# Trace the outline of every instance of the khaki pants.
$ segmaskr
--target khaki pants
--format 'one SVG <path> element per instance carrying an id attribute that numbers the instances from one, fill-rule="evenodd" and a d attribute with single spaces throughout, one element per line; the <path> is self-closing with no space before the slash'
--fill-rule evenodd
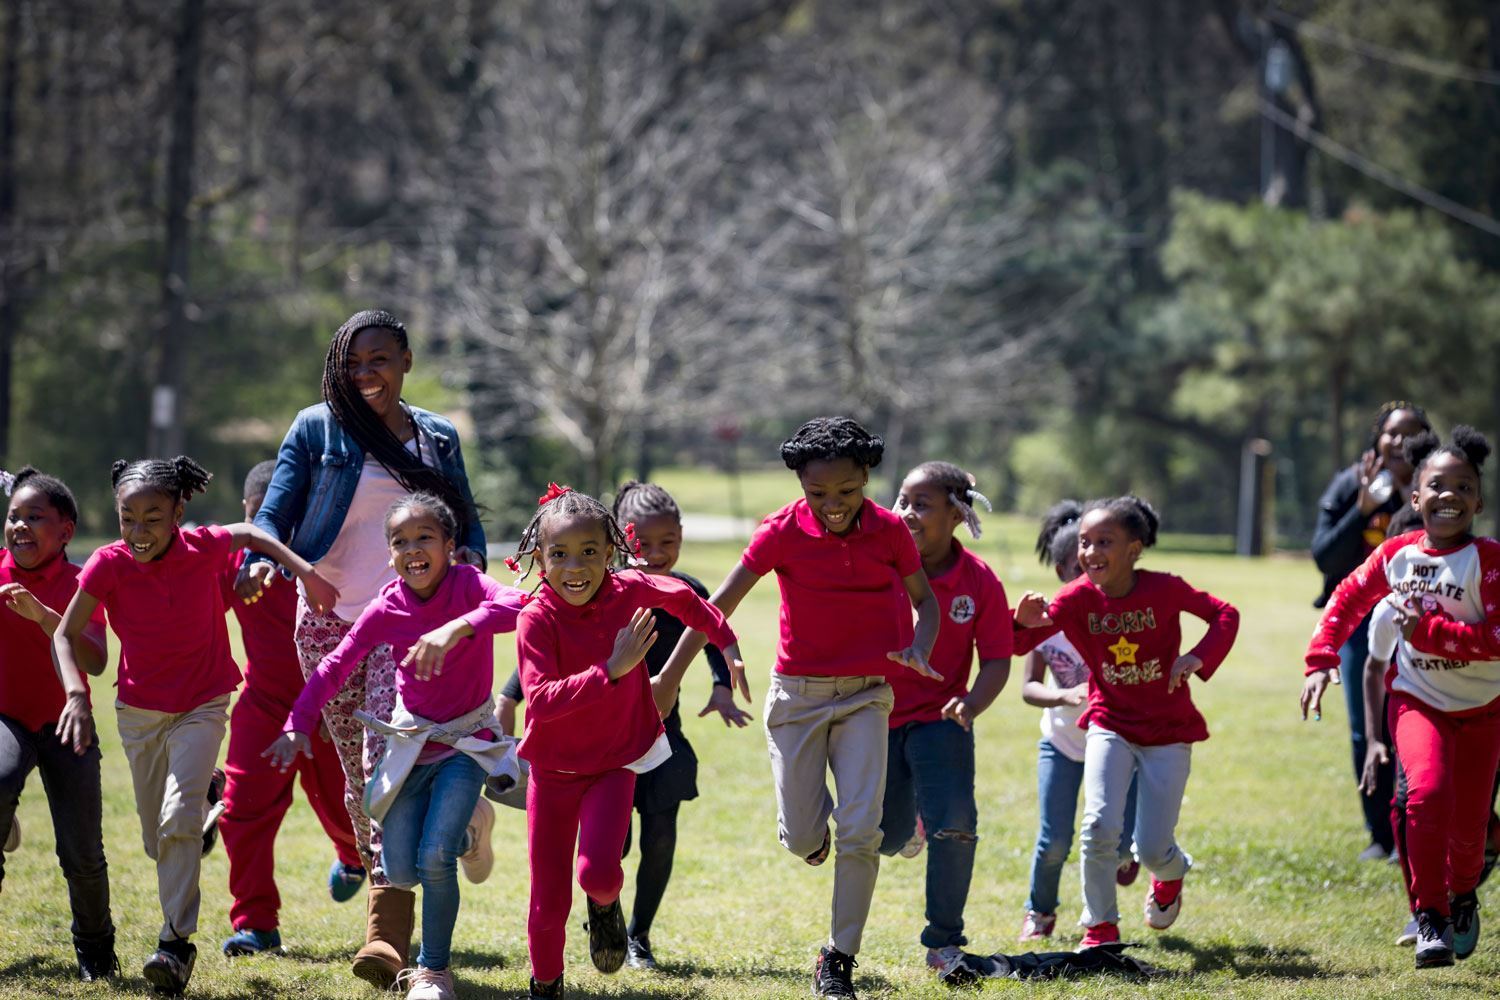
<path id="1" fill-rule="evenodd" d="M 185 713 L 167 713 L 135 708 L 116 701 L 119 737 L 130 767 L 145 851 L 157 864 L 158 890 L 164 921 L 159 937 L 163 940 L 185 939 L 196 931 L 200 904 L 199 878 L 207 791 L 226 728 L 230 696 L 225 694 Z"/>
<path id="2" fill-rule="evenodd" d="M 888 739 L 888 719 L 893 703 L 893 691 L 883 677 L 792 677 L 774 674 L 767 695 L 765 721 L 778 809 L 778 830 L 781 843 L 800 858 L 820 850 L 830 818 L 834 821 L 834 890 L 830 944 L 850 956 L 858 953 L 877 878 Z M 832 770 L 837 800 L 828 792 L 827 771 Z"/>

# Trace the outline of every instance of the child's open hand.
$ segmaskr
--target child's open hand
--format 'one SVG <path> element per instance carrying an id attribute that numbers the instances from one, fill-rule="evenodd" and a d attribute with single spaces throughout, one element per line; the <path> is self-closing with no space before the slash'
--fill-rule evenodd
<path id="1" fill-rule="evenodd" d="M 461 619 L 449 622 L 423 635 L 414 643 L 400 663 L 401 668 L 410 670 L 416 679 L 424 681 L 441 674 L 445 655 L 464 637 L 460 630 L 465 623 Z"/>
<path id="2" fill-rule="evenodd" d="M 971 730 L 974 718 L 974 714 L 967 701 L 959 697 L 951 697 L 943 709 L 941 718 L 950 719 L 959 724 L 966 732 Z"/>
<path id="3" fill-rule="evenodd" d="M 605 667 L 611 679 L 618 679 L 634 669 L 654 642 L 656 637 L 655 620 L 650 608 L 638 608 L 632 616 L 630 624 L 618 632 L 613 652 Z"/>
<path id="4" fill-rule="evenodd" d="M 901 664 L 928 678 L 939 681 L 943 680 L 942 676 L 931 667 L 928 661 L 928 654 L 920 650 L 915 645 L 902 650 L 887 653 L 888 659 Z"/>
<path id="5" fill-rule="evenodd" d="M 1048 602 L 1044 595 L 1033 591 L 1027 591 L 1016 606 L 1015 618 L 1018 625 L 1027 628 L 1034 628 L 1052 624 L 1051 620 L 1047 612 Z"/>
<path id="6" fill-rule="evenodd" d="M 274 564 L 267 562 L 255 562 L 243 564 L 233 585 L 237 595 L 245 604 L 253 603 L 261 597 L 264 590 L 272 585 L 276 576 Z"/>
<path id="7" fill-rule="evenodd" d="M 81 693 L 69 694 L 54 729 L 60 742 L 66 746 L 70 746 L 75 754 L 82 755 L 94 741 L 94 727 L 88 695 Z"/>
<path id="8" fill-rule="evenodd" d="M 1175 661 L 1169 674 L 1167 686 L 1167 692 L 1172 692 L 1180 685 L 1186 683 L 1188 676 L 1202 668 L 1203 664 L 1200 658 L 1191 654 L 1184 654 Z"/>
<path id="9" fill-rule="evenodd" d="M 35 623 L 41 624 L 47 619 L 48 609 L 21 584 L 13 582 L 0 587 L 0 594 L 9 609 L 22 617 Z"/>
<path id="10" fill-rule="evenodd" d="M 283 773 L 287 772 L 299 755 L 312 758 L 311 741 L 306 734 L 295 732 L 285 732 L 260 755 L 267 758 Z"/>
<path id="11" fill-rule="evenodd" d="M 1300 698 L 1302 720 L 1307 720 L 1309 708 L 1313 711 L 1315 721 L 1321 721 L 1321 697 L 1331 681 L 1336 683 L 1338 679 L 1338 667 L 1327 670 L 1318 670 L 1308 675 L 1305 679 Z"/>
<path id="12" fill-rule="evenodd" d="M 1389 756 L 1386 746 L 1380 741 L 1371 741 L 1368 746 L 1359 785 L 1360 792 L 1366 796 L 1372 796 L 1376 794 L 1379 778 L 1380 769 L 1389 763 Z"/>
<path id="13" fill-rule="evenodd" d="M 331 613 L 338 602 L 340 595 L 338 588 L 324 578 L 314 569 L 302 579 L 305 590 L 308 604 L 316 613 L 323 615 Z"/>
<path id="14" fill-rule="evenodd" d="M 734 699 L 733 693 L 730 688 L 715 684 L 712 688 L 707 704 L 697 715 L 701 718 L 717 710 L 727 727 L 732 725 L 743 728 L 754 718 L 750 714 L 739 708 Z"/>

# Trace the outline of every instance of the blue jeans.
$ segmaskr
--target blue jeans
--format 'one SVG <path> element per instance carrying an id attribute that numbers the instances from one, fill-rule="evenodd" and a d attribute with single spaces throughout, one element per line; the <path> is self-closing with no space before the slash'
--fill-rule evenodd
<path id="1" fill-rule="evenodd" d="M 1084 764 L 1070 759 L 1063 754 L 1046 738 L 1040 741 L 1038 759 L 1038 786 L 1040 809 L 1040 825 L 1031 871 L 1028 909 L 1043 914 L 1056 914 L 1058 906 L 1058 891 L 1061 873 L 1069 854 L 1074 835 L 1079 790 L 1083 781 Z M 1132 777 L 1118 850 L 1122 860 L 1131 856 L 1137 798 L 1136 781 Z"/>
<path id="2" fill-rule="evenodd" d="M 910 723 L 889 731 L 887 772 L 883 808 L 881 854 L 895 855 L 913 836 L 920 813 L 927 841 L 926 906 L 927 924 L 919 939 L 926 948 L 965 945 L 963 914 L 970 887 L 977 841 L 977 811 L 974 786 L 975 758 L 973 734 L 950 720 L 927 723 Z"/>
<path id="3" fill-rule="evenodd" d="M 1352 759 L 1357 786 L 1361 777 L 1370 735 L 1382 741 L 1385 736 L 1385 719 L 1366 720 L 1364 716 L 1363 679 L 1368 653 L 1369 616 L 1367 616 L 1340 649 L 1340 672 L 1350 726 Z M 1390 811 L 1395 789 L 1394 764 L 1388 763 L 1378 769 L 1376 792 L 1372 795 L 1359 794 L 1366 827 L 1372 840 L 1389 852 L 1396 842 L 1391 825 Z"/>
<path id="4" fill-rule="evenodd" d="M 452 933 L 459 908 L 459 889 L 456 871 L 457 858 L 466 850 L 466 830 L 486 777 L 481 766 L 466 755 L 457 754 L 436 762 L 415 766 L 407 777 L 383 821 L 382 857 L 386 874 L 393 886 L 409 889 L 422 885 L 422 942 L 417 964 L 438 971 L 448 967 Z"/>

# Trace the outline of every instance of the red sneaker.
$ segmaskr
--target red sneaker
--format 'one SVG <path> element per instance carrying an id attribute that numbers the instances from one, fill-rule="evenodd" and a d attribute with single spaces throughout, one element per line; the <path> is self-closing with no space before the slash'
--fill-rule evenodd
<path id="1" fill-rule="evenodd" d="M 1123 863 L 1117 868 L 1116 878 L 1117 884 L 1122 887 L 1132 885 L 1136 880 L 1140 870 L 1140 863 L 1134 860 L 1130 860 Z"/>
<path id="2" fill-rule="evenodd" d="M 1103 922 L 1086 928 L 1078 949 L 1082 950 L 1106 944 L 1120 942 L 1120 936 L 1117 924 L 1110 922 Z"/>
<path id="3" fill-rule="evenodd" d="M 1145 922 L 1154 929 L 1163 930 L 1171 926 L 1177 918 L 1181 910 L 1182 879 L 1163 881 L 1152 878 L 1144 908 Z"/>

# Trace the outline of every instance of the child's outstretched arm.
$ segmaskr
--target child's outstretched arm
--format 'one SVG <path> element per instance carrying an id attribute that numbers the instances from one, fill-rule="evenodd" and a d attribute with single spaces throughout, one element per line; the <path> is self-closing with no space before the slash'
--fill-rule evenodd
<path id="1" fill-rule="evenodd" d="M 322 709 L 338 692 L 364 658 L 378 645 L 380 606 L 378 599 L 370 603 L 336 647 L 321 660 L 294 703 L 284 725 L 282 735 L 263 751 L 261 757 L 270 759 L 283 773 L 294 763 L 298 755 L 312 756 L 310 735 L 318 729 Z"/>
<path id="2" fill-rule="evenodd" d="M 445 655 L 465 638 L 476 637 L 487 640 L 500 633 L 514 631 L 520 611 L 525 603 L 526 593 L 516 588 L 504 586 L 481 574 L 479 578 L 483 599 L 475 609 L 423 635 L 413 644 L 399 664 L 401 668 L 409 670 L 416 679 L 424 681 L 441 674 Z"/>
<path id="3" fill-rule="evenodd" d="M 699 650 L 711 640 L 729 661 L 731 676 L 744 677 L 744 665 L 740 655 L 735 634 L 730 628 L 720 607 L 699 597 L 688 585 L 671 578 L 643 576 L 638 582 L 656 591 L 658 606 L 681 621 L 687 628 L 676 649 L 692 634 L 700 637 L 694 654 L 678 665 L 675 654 L 652 681 L 653 699 L 660 714 L 665 717 L 676 703 L 681 682 L 687 666 Z M 744 692 L 748 700 L 748 686 Z"/>
<path id="4" fill-rule="evenodd" d="M 52 653 L 57 675 L 67 698 L 55 728 L 59 741 L 73 748 L 75 754 L 83 754 L 94 741 L 92 713 L 87 689 L 82 679 L 81 670 L 97 676 L 103 672 L 105 658 L 102 637 L 90 638 L 88 634 L 99 604 L 97 598 L 80 588 L 74 595 L 52 633 Z"/>
<path id="5" fill-rule="evenodd" d="M 913 642 L 905 649 L 887 653 L 889 659 L 902 664 L 922 675 L 935 680 L 943 680 L 942 676 L 930 666 L 928 659 L 936 642 L 941 616 L 937 600 L 923 571 L 919 570 L 904 577 L 903 582 L 912 603 L 917 609 L 917 620 Z"/>
<path id="6" fill-rule="evenodd" d="M 1050 688 L 1045 683 L 1046 660 L 1038 651 L 1031 651 L 1026 657 L 1021 695 L 1024 702 L 1035 707 L 1048 708 L 1083 705 L 1087 699 L 1087 682 L 1065 689 Z"/>
<path id="7" fill-rule="evenodd" d="M 1315 630 L 1305 655 L 1305 678 L 1299 700 L 1302 718 L 1306 720 L 1309 710 L 1313 711 L 1315 720 L 1321 717 L 1321 699 L 1339 664 L 1339 650 L 1378 601 L 1391 591 L 1386 571 L 1388 558 L 1407 543 L 1398 538 L 1388 540 L 1373 551 L 1366 561 L 1336 587 Z"/>
<path id="8" fill-rule="evenodd" d="M 248 548 L 253 552 L 269 556 L 290 570 L 304 585 L 309 606 L 318 614 L 326 614 L 336 606 L 339 598 L 339 590 L 321 576 L 313 566 L 275 537 L 253 524 L 246 522 L 225 525 L 235 546 Z"/>
<path id="9" fill-rule="evenodd" d="M 674 696 L 666 701 L 666 713 L 670 709 L 687 668 L 708 641 L 708 635 L 690 628 L 685 630 L 664 667 L 653 681 L 653 694 L 671 688 Z M 751 570 L 741 562 L 734 567 L 709 601 L 727 619 L 736 610 L 738 605 L 762 577 Z M 751 702 L 751 694 L 743 665 L 737 650 L 730 660 L 731 681 L 747 702 Z M 655 700 L 660 710 L 663 698 L 657 695 Z M 728 650 L 723 650 L 727 658 L 731 657 Z M 707 714 L 708 707 L 700 715 Z"/>

